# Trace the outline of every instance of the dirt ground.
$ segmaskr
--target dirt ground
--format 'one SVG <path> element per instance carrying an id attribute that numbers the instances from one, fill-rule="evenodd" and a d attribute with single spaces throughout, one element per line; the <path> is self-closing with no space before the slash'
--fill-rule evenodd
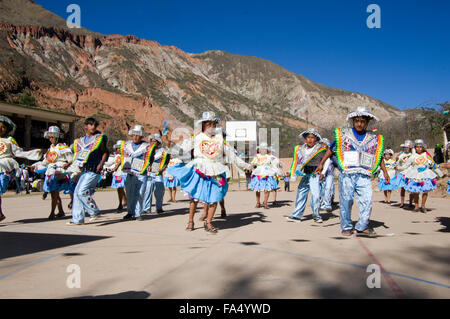
<path id="1" fill-rule="evenodd" d="M 398 208 L 399 192 L 393 192 L 393 206 L 382 203 L 382 192 L 374 191 L 371 225 L 379 235 L 374 238 L 340 236 L 339 207 L 330 213 L 321 212 L 325 223 L 317 224 L 312 220 L 309 203 L 302 223 L 289 222 L 284 218 L 292 212 L 296 194 L 296 185 L 291 185 L 291 192 L 278 191 L 279 204 L 268 209 L 256 208 L 254 192 L 237 190 L 237 184 L 233 184 L 226 198 L 227 219 L 219 219 L 220 211 L 213 223 L 220 231 L 215 235 L 207 234 L 198 219 L 202 210 L 201 204 L 196 217 L 195 231 L 186 233 L 188 199 L 177 192 L 178 203 L 164 203 L 164 215 L 144 215 L 144 221 L 122 221 L 124 213 L 116 214 L 117 196 L 114 190 L 98 191 L 94 197 L 102 212 L 100 219 L 82 226 L 65 226 L 70 217 L 60 220 L 48 221 L 50 200 L 41 200 L 41 194 L 23 195 L 6 194 L 3 198 L 3 206 L 7 219 L 0 223 L 0 298 L 58 298 L 81 297 L 168 298 L 448 298 L 450 294 L 450 199 L 440 194 L 431 195 L 427 204 L 429 211 L 424 214 Z M 367 284 L 377 273 L 367 272 L 367 266 L 376 264 L 380 267 L 380 288 L 369 288 Z M 352 218 L 357 221 L 358 209 L 355 202 Z M 79 269 L 79 281 L 73 281 L 74 269 Z M 64 208 L 69 202 L 69 196 L 63 195 Z M 70 282 L 80 282 L 80 288 L 71 286 Z"/>

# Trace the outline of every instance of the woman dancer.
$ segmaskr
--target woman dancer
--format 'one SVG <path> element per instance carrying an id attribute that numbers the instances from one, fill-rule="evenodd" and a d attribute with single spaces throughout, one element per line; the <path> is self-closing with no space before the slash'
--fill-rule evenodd
<path id="1" fill-rule="evenodd" d="M 59 193 L 61 190 L 72 194 L 70 187 L 70 178 L 67 169 L 72 163 L 73 154 L 70 148 L 64 143 L 59 143 L 58 141 L 63 135 L 60 131 L 59 127 L 55 126 L 51 126 L 44 134 L 44 138 L 48 138 L 51 144 L 42 161 L 42 166 L 47 167 L 43 188 L 44 192 L 51 193 L 51 211 L 48 219 L 52 220 L 56 218 L 60 218 L 65 216 L 62 205 L 62 202 Z M 58 206 L 58 214 L 55 216 L 55 210 Z"/>
<path id="2" fill-rule="evenodd" d="M 278 184 L 275 178 L 278 171 L 279 170 L 274 168 L 274 163 L 276 158 L 267 154 L 268 147 L 267 143 L 263 142 L 257 147 L 257 151 L 259 151 L 253 159 L 250 164 L 257 168 L 253 172 L 252 178 L 249 187 L 252 190 L 256 191 L 256 208 L 260 208 L 261 206 L 260 202 L 261 192 L 264 191 L 264 200 L 263 204 L 265 209 L 269 209 L 268 205 L 268 201 L 270 192 L 278 188 Z"/>
<path id="3" fill-rule="evenodd" d="M 120 148 L 123 141 L 122 140 L 118 140 L 113 147 L 114 149 L 114 153 L 107 161 L 104 166 L 107 170 L 112 171 L 112 180 L 111 187 L 117 189 L 118 198 L 119 202 L 119 206 L 117 208 L 117 213 L 120 213 L 127 204 L 127 200 L 125 190 L 125 185 L 127 174 L 123 173 L 121 166 L 121 157 Z"/>
<path id="4" fill-rule="evenodd" d="M 204 228 L 207 232 L 213 234 L 217 233 L 217 229 L 211 223 L 218 203 L 223 199 L 228 189 L 228 183 L 226 179 L 227 166 L 224 163 L 223 153 L 224 149 L 223 135 L 217 132 L 216 127 L 219 120 L 213 112 L 204 112 L 201 119 L 196 122 L 197 125 L 201 125 L 201 132 L 195 136 L 193 141 L 194 155 L 194 159 L 185 165 L 176 165 L 168 168 L 168 173 L 180 180 L 182 190 L 190 195 L 189 221 L 186 230 L 190 231 L 194 230 L 194 216 L 197 206 L 199 200 L 208 205 L 208 213 Z M 226 147 L 225 151 L 227 155 L 235 159 L 238 157 Z M 184 154 L 189 154 L 192 149 L 187 147 L 183 149 Z M 245 163 L 245 170 L 251 166 Z M 170 154 L 177 153 L 173 149 Z M 185 143 L 185 147 L 192 143 Z M 240 165 L 238 160 L 236 164 Z"/>
<path id="5" fill-rule="evenodd" d="M 26 158 L 27 159 L 37 161 L 42 157 L 44 150 L 38 149 L 25 152 L 18 145 L 12 136 L 14 133 L 16 126 L 8 117 L 0 116 L 0 222 L 6 218 L 2 210 L 2 202 L 1 195 L 5 193 L 11 180 L 11 176 L 15 175 L 15 170 L 19 168 L 19 165 L 14 157 Z"/>
<path id="6" fill-rule="evenodd" d="M 383 154 L 385 163 L 386 169 L 390 178 L 390 182 L 391 183 L 387 184 L 382 170 L 379 171 L 378 180 L 378 186 L 379 190 L 383 191 L 385 198 L 384 203 L 391 204 L 390 198 L 393 190 L 396 190 L 399 186 L 401 179 L 397 174 L 396 176 L 395 165 L 396 161 L 393 159 L 394 151 L 391 149 L 386 149 Z"/>
<path id="7" fill-rule="evenodd" d="M 417 139 L 414 143 L 415 152 L 407 159 L 405 166 L 408 168 L 403 172 L 407 180 L 406 183 L 405 190 L 413 194 L 413 198 L 415 206 L 414 208 L 414 212 L 426 213 L 426 209 L 425 207 L 428 196 L 428 192 L 437 188 L 437 175 L 433 170 L 438 169 L 431 156 L 426 150 L 426 145 L 422 139 Z M 420 210 L 419 207 L 419 197 L 421 192 L 422 194 L 422 200 Z"/>
<path id="8" fill-rule="evenodd" d="M 404 143 L 400 145 L 403 149 L 397 157 L 396 164 L 397 174 L 400 179 L 399 186 L 401 189 L 400 193 L 401 197 L 401 203 L 399 208 L 403 208 L 405 205 L 405 198 L 406 190 L 405 192 L 406 179 L 404 175 L 404 172 L 406 168 L 405 164 L 407 160 L 412 154 L 413 146 L 413 142 L 410 140 L 406 140 Z M 412 208 L 413 206 L 412 202 L 413 198 L 412 193 L 409 196 L 409 207 Z"/>

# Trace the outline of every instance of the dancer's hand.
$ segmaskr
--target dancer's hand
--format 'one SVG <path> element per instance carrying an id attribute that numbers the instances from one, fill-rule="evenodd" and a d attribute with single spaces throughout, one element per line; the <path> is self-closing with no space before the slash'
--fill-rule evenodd
<path id="1" fill-rule="evenodd" d="M 390 184 L 390 178 L 388 174 L 385 178 L 385 184 Z"/>
<path id="2" fill-rule="evenodd" d="M 319 179 L 320 181 L 324 179 L 324 175 L 322 173 L 319 175 Z"/>
<path id="3" fill-rule="evenodd" d="M 315 172 L 321 174 L 321 173 L 323 169 L 323 165 L 321 164 L 319 164 L 316 169 Z"/>
<path id="4" fill-rule="evenodd" d="M 97 166 L 96 171 L 96 173 L 100 174 L 103 168 L 103 164 L 101 163 Z"/>

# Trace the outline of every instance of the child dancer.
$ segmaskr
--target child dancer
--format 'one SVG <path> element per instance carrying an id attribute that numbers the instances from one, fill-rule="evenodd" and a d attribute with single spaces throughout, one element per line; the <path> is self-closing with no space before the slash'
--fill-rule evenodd
<path id="1" fill-rule="evenodd" d="M 74 190 L 74 196 L 72 208 L 72 221 L 66 225 L 83 225 L 86 211 L 91 217 L 90 222 L 96 220 L 99 214 L 99 209 L 92 196 L 94 192 L 104 164 L 108 158 L 107 141 L 107 136 L 97 130 L 99 123 L 96 119 L 90 117 L 85 120 L 84 124 L 84 128 L 86 135 L 75 140 L 73 144 L 74 158 L 70 172 L 72 172 L 71 178 L 76 174 L 80 174 Z"/>
<path id="2" fill-rule="evenodd" d="M 328 212 L 332 212 L 332 202 L 334 195 L 335 188 L 334 183 L 334 176 L 335 166 L 333 161 L 331 160 L 328 165 L 328 169 L 324 173 L 324 178 L 320 182 L 320 209 Z M 323 138 L 321 142 L 329 149 L 330 142 L 327 138 Z"/>
<path id="3" fill-rule="evenodd" d="M 143 140 L 145 134 L 143 126 L 139 125 L 135 125 L 133 129 L 130 130 L 128 134 L 132 136 L 132 139 L 122 143 L 121 148 L 121 167 L 123 172 L 127 174 L 125 185 L 127 197 L 127 214 L 122 218 L 126 220 L 135 220 L 142 221 L 141 213 L 143 210 L 144 200 L 148 177 L 147 173 L 147 169 L 153 162 L 155 145 L 151 145 Z"/>
<path id="4" fill-rule="evenodd" d="M 316 169 L 327 149 L 328 148 L 321 143 L 321 135 L 314 129 L 308 129 L 299 135 L 304 138 L 305 142 L 303 145 L 297 145 L 294 149 L 294 156 L 290 172 L 291 180 L 295 180 L 297 175 L 303 176 L 299 184 L 297 193 L 295 209 L 291 216 L 287 217 L 288 221 L 293 221 L 300 222 L 305 210 L 308 195 L 311 191 L 311 207 L 313 211 L 313 218 L 315 222 L 322 223 L 323 221 L 319 213 L 320 201 L 320 195 L 319 180 L 323 178 L 323 174 L 328 169 L 329 161 L 327 162 L 326 166 L 320 174 L 315 173 Z"/>
<path id="5" fill-rule="evenodd" d="M 176 165 L 169 168 L 168 173 L 180 180 L 182 190 L 188 193 L 191 199 L 189 211 L 189 221 L 186 230 L 190 231 L 194 230 L 194 215 L 199 200 L 208 205 L 208 213 L 204 228 L 207 232 L 213 234 L 217 233 L 217 229 L 211 224 L 217 205 L 224 197 L 228 189 L 228 183 L 226 179 L 227 166 L 224 163 L 223 155 L 224 149 L 223 135 L 215 129 L 219 120 L 213 112 L 204 112 L 201 118 L 195 123 L 202 126 L 201 132 L 194 137 L 194 159 L 184 166 L 182 165 Z M 236 164 L 241 163 L 236 160 L 237 156 L 232 152 L 225 148 L 226 155 L 234 159 Z M 189 154 L 191 150 L 190 143 L 184 143 L 184 154 Z M 251 166 L 245 163 L 244 169 Z M 171 150 L 171 154 L 176 153 Z"/>
<path id="6" fill-rule="evenodd" d="M 1 195 L 5 193 L 11 180 L 11 176 L 15 175 L 15 170 L 19 169 L 19 164 L 14 159 L 14 157 L 18 157 L 36 161 L 42 157 L 44 150 L 39 149 L 28 151 L 23 151 L 23 149 L 19 147 L 17 143 L 12 136 L 14 133 L 16 126 L 8 117 L 0 115 L 0 222 L 6 218 L 2 210 L 2 202 Z"/>
<path id="7" fill-rule="evenodd" d="M 341 227 L 343 236 L 351 236 L 353 233 L 353 225 L 351 219 L 351 211 L 355 194 L 358 204 L 360 210 L 359 215 L 359 219 L 355 227 L 358 234 L 362 234 L 370 236 L 375 236 L 375 231 L 368 227 L 372 206 L 372 191 L 371 176 L 380 167 L 384 174 L 387 183 L 391 182 L 382 157 L 384 145 L 384 139 L 382 135 L 378 135 L 367 130 L 370 121 L 379 119 L 365 107 L 358 107 L 355 111 L 351 112 L 347 117 L 350 127 L 336 128 L 334 132 L 335 140 L 330 146 L 317 169 L 319 173 L 322 169 L 325 161 L 335 152 L 340 172 L 339 178 L 340 208 Z"/>
<path id="8" fill-rule="evenodd" d="M 378 178 L 378 186 L 379 190 L 384 191 L 385 198 L 384 203 L 391 204 L 390 197 L 391 199 L 392 190 L 396 190 L 399 186 L 401 179 L 396 173 L 395 166 L 396 161 L 393 157 L 395 152 L 391 149 L 386 149 L 383 154 L 384 156 L 384 161 L 388 174 L 390 178 L 390 184 L 386 183 L 384 176 L 383 171 L 379 171 Z"/>
<path id="9" fill-rule="evenodd" d="M 418 212 L 426 213 L 425 205 L 428 197 L 428 192 L 437 188 L 436 183 L 437 174 L 433 171 L 438 169 L 431 156 L 426 150 L 426 145 L 422 139 L 417 139 L 414 143 L 415 152 L 407 160 L 405 166 L 407 167 L 404 173 L 406 180 L 405 190 L 413 194 L 413 198 L 415 206 L 413 211 Z M 422 192 L 422 202 L 419 210 L 419 196 Z"/>
<path id="10" fill-rule="evenodd" d="M 151 145 L 154 145 L 155 151 L 153 163 L 148 169 L 148 176 L 147 183 L 144 200 L 144 213 L 151 213 L 151 208 L 152 204 L 153 194 L 155 195 L 156 204 L 155 205 L 157 214 L 163 214 L 162 204 L 163 206 L 163 199 L 165 190 L 162 175 L 168 165 L 170 159 L 170 155 L 162 147 L 163 143 L 160 134 L 154 134 L 147 137 Z"/>
<path id="11" fill-rule="evenodd" d="M 117 192 L 119 201 L 119 205 L 117 209 L 117 213 L 120 213 L 123 209 L 124 206 L 127 206 L 127 200 L 125 190 L 125 183 L 127 175 L 122 171 L 121 166 L 121 157 L 120 148 L 123 142 L 122 140 L 119 140 L 113 145 L 114 153 L 108 160 L 105 164 L 105 168 L 109 171 L 112 171 L 112 180 L 111 187 L 117 189 Z"/>
<path id="12" fill-rule="evenodd" d="M 51 126 L 44 134 L 44 138 L 48 138 L 51 143 L 50 147 L 44 157 L 44 160 L 41 162 L 42 166 L 47 167 L 45 177 L 43 191 L 51 194 L 51 212 L 48 219 L 51 220 L 65 216 L 62 205 L 62 203 L 59 192 L 63 191 L 71 193 L 70 188 L 70 178 L 67 169 L 72 163 L 73 154 L 70 148 L 64 143 L 58 143 L 58 141 L 63 135 L 60 131 L 59 127 L 55 126 Z M 58 215 L 54 214 L 56 207 L 58 207 Z"/>
<path id="13" fill-rule="evenodd" d="M 406 179 L 404 175 L 404 172 L 407 167 L 405 166 L 407 159 L 411 156 L 413 147 L 413 142 L 410 140 L 406 140 L 404 143 L 400 145 L 403 149 L 399 155 L 397 156 L 396 163 L 397 174 L 400 179 L 399 186 L 401 189 L 400 193 L 401 197 L 401 203 L 399 208 L 403 208 L 405 205 L 405 194 L 406 192 L 404 187 L 406 186 Z M 409 196 L 409 207 L 412 208 L 413 206 L 412 202 L 413 198 L 412 193 Z"/>
<path id="14" fill-rule="evenodd" d="M 270 192 L 278 188 L 278 184 L 275 178 L 278 170 L 274 168 L 274 162 L 276 158 L 267 154 L 268 147 L 267 143 L 263 142 L 257 147 L 257 151 L 259 151 L 253 159 L 250 164 L 255 167 L 249 186 L 250 189 L 256 191 L 256 208 L 261 208 L 260 199 L 260 192 L 264 190 L 264 200 L 263 204 L 265 209 L 269 209 L 268 205 L 268 201 Z"/>

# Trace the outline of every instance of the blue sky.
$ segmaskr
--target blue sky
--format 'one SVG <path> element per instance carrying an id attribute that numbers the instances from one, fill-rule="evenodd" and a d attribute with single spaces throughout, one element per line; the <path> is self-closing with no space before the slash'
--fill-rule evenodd
<path id="1" fill-rule="evenodd" d="M 34 0 L 39 4 L 62 17 L 67 18 L 66 7 L 73 2 L 81 6 L 81 25 L 88 29 L 105 34 L 130 34 L 166 45 L 174 45 L 187 52 L 200 53 L 209 50 L 223 50 L 233 53 L 261 57 L 276 63 L 293 72 L 325 85 L 366 94 L 400 108 L 416 107 L 450 100 L 450 15 L 450 0 L 377 0 L 257 1 L 219 1 L 131 0 L 127 1 L 109 0 L 86 1 L 82 0 Z M 371 14 L 366 12 L 367 5 L 377 3 L 381 9 L 381 29 L 368 29 L 366 19 Z"/>

